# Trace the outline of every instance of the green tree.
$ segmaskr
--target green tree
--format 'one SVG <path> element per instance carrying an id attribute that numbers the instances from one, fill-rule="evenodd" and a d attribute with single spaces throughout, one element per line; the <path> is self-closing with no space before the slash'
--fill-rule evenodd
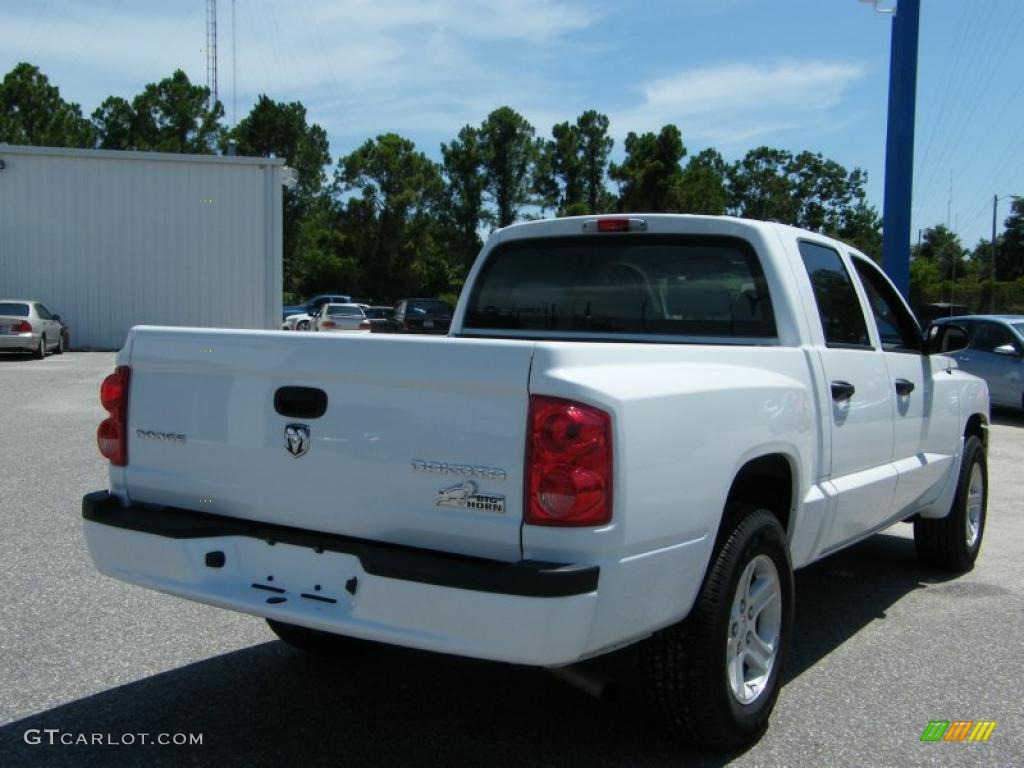
<path id="1" fill-rule="evenodd" d="M 609 117 L 594 110 L 587 110 L 578 117 L 575 126 L 577 132 L 582 170 L 583 199 L 586 204 L 586 213 L 595 214 L 612 210 L 615 201 L 607 188 L 605 181 L 608 169 L 608 159 L 615 142 L 609 135 Z"/>
<path id="2" fill-rule="evenodd" d="M 751 150 L 740 160 L 733 164 L 728 170 L 729 208 L 739 216 L 768 221 L 776 221 L 793 225 L 797 223 L 800 204 L 795 197 L 794 185 L 787 170 L 794 157 L 787 151 L 763 146 Z"/>
<path id="3" fill-rule="evenodd" d="M 338 190 L 341 194 L 356 193 L 346 203 L 345 228 L 349 245 L 358 262 L 362 276 L 361 289 L 376 298 L 395 297 L 414 291 L 422 285 L 420 278 L 426 274 L 447 273 L 447 265 L 434 269 L 431 260 L 442 257 L 436 245 L 431 225 L 443 191 L 443 182 L 439 167 L 416 149 L 412 142 L 390 132 L 368 141 L 355 151 L 340 160 L 335 177 Z"/>
<path id="4" fill-rule="evenodd" d="M 555 209 L 559 216 L 596 213 L 611 209 L 613 202 L 605 184 L 609 153 L 615 141 L 608 135 L 609 122 L 607 117 L 592 109 L 581 114 L 574 124 L 567 122 L 556 124 L 552 129 L 553 140 L 542 142 L 538 160 L 535 185 L 543 206 Z"/>
<path id="5" fill-rule="evenodd" d="M 79 105 L 64 100 L 56 86 L 51 85 L 48 79 L 36 66 L 21 62 L 5 75 L 0 85 L 0 143 L 58 147 L 91 147 L 94 139 L 91 124 L 83 116 Z"/>
<path id="6" fill-rule="evenodd" d="M 209 103 L 210 91 L 204 86 L 192 84 L 183 70 L 176 70 L 171 76 L 148 86 L 132 100 L 132 146 L 138 150 L 206 154 L 212 153 L 220 143 L 222 129 L 219 122 L 223 115 L 223 107 L 218 101 L 211 110 Z M 100 136 L 101 145 L 106 137 Z"/>
<path id="7" fill-rule="evenodd" d="M 998 241 L 996 263 L 997 279 L 1006 281 L 1015 280 L 1024 276 L 1024 199 L 1018 198 L 1012 201 L 1010 214 L 1003 224 L 1005 228 L 1002 236 Z"/>
<path id="8" fill-rule="evenodd" d="M 914 307 L 934 301 L 941 295 L 941 275 L 935 263 L 926 259 L 918 257 L 912 257 L 909 267 L 910 303 Z"/>
<path id="9" fill-rule="evenodd" d="M 839 219 L 827 232 L 828 235 L 854 246 L 877 262 L 881 264 L 882 248 L 882 221 L 876 209 L 864 200 L 859 200 L 856 204 L 845 209 Z"/>
<path id="10" fill-rule="evenodd" d="M 479 130 L 467 124 L 450 143 L 441 145 L 442 165 L 446 186 L 442 215 L 448 230 L 452 256 L 462 265 L 461 276 L 465 275 L 475 259 L 482 245 L 478 231 L 484 216 L 483 194 L 485 182 L 483 174 L 483 158 L 481 152 Z"/>
<path id="11" fill-rule="evenodd" d="M 125 150 L 136 149 L 136 117 L 132 104 L 125 99 L 117 96 L 110 96 L 102 102 L 92 115 L 92 124 L 95 132 L 97 146 L 102 149 Z"/>
<path id="12" fill-rule="evenodd" d="M 579 134 L 575 126 L 566 121 L 552 126 L 553 140 L 541 141 L 535 177 L 535 187 L 540 197 L 541 204 L 546 208 L 553 208 L 560 217 L 581 211 L 584 207 L 583 198 L 583 166 L 580 154 Z"/>
<path id="13" fill-rule="evenodd" d="M 944 225 L 940 224 L 924 230 L 921 245 L 916 250 L 917 259 L 934 264 L 938 271 L 941 280 L 950 280 L 957 276 L 964 276 L 964 257 L 967 251 L 963 247 L 958 236 Z"/>
<path id="14" fill-rule="evenodd" d="M 680 188 L 680 211 L 685 213 L 721 215 L 726 212 L 728 201 L 726 182 L 727 165 L 720 153 L 712 148 L 708 148 L 690 158 L 681 175 Z"/>
<path id="15" fill-rule="evenodd" d="M 295 262 L 313 258 L 320 266 L 320 274 L 325 274 L 324 265 L 325 242 L 332 241 L 328 233 L 317 230 L 331 222 L 329 212 L 318 199 L 326 180 L 325 166 L 331 163 L 326 131 L 318 124 L 309 124 L 304 106 L 299 102 L 285 103 L 275 101 L 262 94 L 247 116 L 242 119 L 234 129 L 222 136 L 222 149 L 226 150 L 229 140 L 237 141 L 237 152 L 242 155 L 283 158 L 298 173 L 298 184 L 292 189 L 285 189 L 283 196 L 283 257 L 286 288 L 299 291 L 293 283 L 300 273 L 306 276 L 310 272 Z M 341 283 L 323 286 L 327 290 L 338 290 Z"/>
<path id="16" fill-rule="evenodd" d="M 857 167 L 851 171 L 818 153 L 804 152 L 794 155 L 787 151 L 763 146 L 751 150 L 740 160 L 727 169 L 727 186 L 729 197 L 729 210 L 738 215 L 761 220 L 775 221 L 816 231 L 848 242 L 878 260 L 881 248 L 881 221 L 876 210 L 866 203 L 867 173 Z"/>
<path id="17" fill-rule="evenodd" d="M 479 146 L 482 162 L 485 191 L 490 197 L 495 209 L 491 218 L 498 228 L 507 226 L 515 221 L 521 208 L 533 202 L 531 194 L 534 169 L 539 151 L 533 126 L 524 118 L 506 105 L 491 112 L 483 122 L 479 132 Z"/>
<path id="18" fill-rule="evenodd" d="M 622 164 L 612 164 L 609 170 L 609 176 L 619 184 L 619 209 L 628 212 L 679 212 L 683 206 L 682 182 L 683 175 L 680 163 L 686 152 L 679 129 L 671 124 L 663 127 L 658 134 L 648 132 L 640 135 L 630 131 L 624 142 L 626 156 Z"/>

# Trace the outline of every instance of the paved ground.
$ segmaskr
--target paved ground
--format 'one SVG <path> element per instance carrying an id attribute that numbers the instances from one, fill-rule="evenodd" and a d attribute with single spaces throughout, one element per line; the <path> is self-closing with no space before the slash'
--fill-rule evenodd
<path id="1" fill-rule="evenodd" d="M 635 690 L 627 685 L 623 701 L 602 705 L 539 670 L 384 648 L 347 663 L 314 662 L 278 643 L 259 620 L 189 603 L 107 579 L 92 570 L 80 531 L 78 504 L 83 493 L 105 487 L 106 468 L 95 449 L 93 433 L 102 416 L 96 397 L 99 381 L 113 366 L 113 355 L 80 353 L 39 361 L 0 357 L 0 639 L 0 765 L 321 764 L 336 766 L 433 765 L 670 766 L 727 764 L 725 760 L 670 743 L 653 728 Z M 788 678 L 767 737 L 731 764 L 841 766 L 1024 765 L 1024 713 L 1021 656 L 1024 649 L 1024 418 L 997 413 L 992 435 L 990 520 L 980 561 L 974 572 L 953 580 L 917 567 L 907 526 L 901 526 L 797 574 L 797 630 L 788 664 Z M 58 729 L 67 734 L 202 733 L 203 747 L 55 746 L 25 744 L 28 729 Z M 929 719 L 993 719 L 999 722 L 988 744 L 922 743 L 918 740 Z M 631 657 L 623 653 L 615 662 L 627 667 Z"/>

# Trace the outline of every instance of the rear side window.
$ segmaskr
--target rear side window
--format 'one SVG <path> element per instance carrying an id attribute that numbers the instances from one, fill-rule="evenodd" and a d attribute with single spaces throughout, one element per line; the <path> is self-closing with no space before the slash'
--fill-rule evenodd
<path id="1" fill-rule="evenodd" d="M 427 317 L 450 318 L 452 313 L 450 307 L 442 301 L 409 301 L 406 310 L 407 315 L 411 315 Z"/>
<path id="2" fill-rule="evenodd" d="M 865 318 L 851 278 L 837 251 L 825 246 L 806 241 L 800 241 L 798 247 L 812 286 L 827 347 L 871 348 Z"/>
<path id="3" fill-rule="evenodd" d="M 329 307 L 327 311 L 329 315 L 333 316 L 350 317 L 362 317 L 363 313 L 362 309 L 357 307 Z"/>
<path id="4" fill-rule="evenodd" d="M 0 303 L 0 315 L 20 317 L 29 317 L 29 305 L 22 303 Z"/>
<path id="5" fill-rule="evenodd" d="M 775 338 L 777 330 L 764 273 L 751 245 L 738 238 L 641 235 L 603 235 L 514 241 L 497 247 L 490 255 L 476 283 L 463 323 L 466 331 L 569 332 L 588 336 L 649 335 L 704 337 Z"/>

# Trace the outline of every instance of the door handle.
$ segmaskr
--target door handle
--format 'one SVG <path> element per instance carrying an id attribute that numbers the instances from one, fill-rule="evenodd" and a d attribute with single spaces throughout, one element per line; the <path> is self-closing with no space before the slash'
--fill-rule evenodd
<path id="1" fill-rule="evenodd" d="M 285 386 L 276 390 L 274 397 L 274 408 L 277 413 L 290 418 L 313 419 L 321 417 L 326 411 L 328 403 L 327 393 L 317 388 L 294 386 Z"/>
<path id="2" fill-rule="evenodd" d="M 848 400 L 855 394 L 855 386 L 849 382 L 836 380 L 831 382 L 831 387 L 832 399 L 837 402 Z"/>
<path id="3" fill-rule="evenodd" d="M 911 381 L 901 378 L 895 379 L 895 385 L 896 391 L 899 396 L 908 396 L 915 388 L 915 384 Z"/>

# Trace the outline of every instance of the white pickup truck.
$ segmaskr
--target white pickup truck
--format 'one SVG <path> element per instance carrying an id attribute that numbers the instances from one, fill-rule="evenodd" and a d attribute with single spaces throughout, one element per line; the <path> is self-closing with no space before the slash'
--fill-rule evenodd
<path id="1" fill-rule="evenodd" d="M 794 614 L 793 571 L 900 521 L 913 521 L 917 552 L 926 565 L 965 571 L 977 555 L 986 521 L 988 396 L 984 382 L 960 371 L 944 352 L 966 342 L 963 330 L 947 326 L 926 338 L 886 276 L 862 253 L 822 235 L 774 224 L 729 218 L 670 215 L 574 217 L 512 226 L 491 235 L 470 274 L 447 337 L 318 334 L 150 327 L 133 328 L 100 395 L 109 416 L 97 431 L 100 450 L 110 461 L 110 488 L 83 499 L 84 530 L 95 565 L 111 577 L 267 619 L 281 638 L 301 648 L 340 651 L 366 640 L 510 662 L 558 668 L 641 640 L 645 674 L 657 709 L 674 732 L 719 748 L 735 748 L 761 735 L 777 697 Z"/>

